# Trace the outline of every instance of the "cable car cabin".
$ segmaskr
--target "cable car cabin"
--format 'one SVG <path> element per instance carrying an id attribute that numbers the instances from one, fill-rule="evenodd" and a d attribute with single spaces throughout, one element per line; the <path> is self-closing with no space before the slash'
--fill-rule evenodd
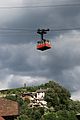
<path id="1" fill-rule="evenodd" d="M 38 41 L 37 44 L 37 49 L 43 51 L 51 48 L 51 44 L 49 40 L 40 40 L 42 41 Z"/>

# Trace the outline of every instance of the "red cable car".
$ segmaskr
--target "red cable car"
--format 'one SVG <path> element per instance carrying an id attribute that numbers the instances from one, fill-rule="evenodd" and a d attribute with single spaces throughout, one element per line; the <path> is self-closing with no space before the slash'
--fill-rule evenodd
<path id="1" fill-rule="evenodd" d="M 37 44 L 37 49 L 43 51 L 51 48 L 51 44 L 49 40 L 40 40 L 42 41 L 38 41 Z"/>
<path id="2" fill-rule="evenodd" d="M 38 41 L 37 44 L 37 49 L 43 51 L 51 48 L 51 44 L 49 40 L 47 40 L 43 39 L 43 34 L 47 34 L 47 31 L 49 31 L 49 29 L 45 30 L 45 29 L 40 30 L 39 28 L 37 32 L 37 33 L 41 35 L 41 41 Z"/>

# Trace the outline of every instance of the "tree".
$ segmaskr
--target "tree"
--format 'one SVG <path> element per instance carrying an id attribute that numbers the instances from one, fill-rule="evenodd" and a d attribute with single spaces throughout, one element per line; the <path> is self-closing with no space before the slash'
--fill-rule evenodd
<path id="1" fill-rule="evenodd" d="M 42 116 L 42 120 L 57 120 L 57 114 L 53 112 L 48 112 Z"/>
<path id="2" fill-rule="evenodd" d="M 35 91 L 40 88 L 47 89 L 48 87 L 48 89 L 45 95 L 45 100 L 46 100 L 48 105 L 48 109 L 38 107 L 30 108 L 28 105 L 30 101 L 28 100 L 25 101 L 20 98 L 20 95 L 23 91 L 24 93 L 24 88 L 15 89 L 11 90 L 8 91 L 9 94 L 8 94 L 7 98 L 18 102 L 20 106 L 20 114 L 17 118 L 16 120 L 77 120 L 76 115 L 76 113 L 80 112 L 80 101 L 74 101 L 70 99 L 70 95 L 71 96 L 69 91 L 53 81 L 48 82 L 50 83 L 43 84 L 39 86 L 30 87 L 26 87 L 25 90 L 26 91 Z M 10 95 L 13 93 L 15 93 L 18 95 L 14 96 Z"/>
<path id="3" fill-rule="evenodd" d="M 42 120 L 77 120 L 75 115 L 74 111 L 60 110 L 56 112 L 47 112 L 47 113 L 43 115 Z"/>
<path id="4" fill-rule="evenodd" d="M 52 107 L 54 107 L 56 111 L 62 109 L 68 109 L 68 107 L 70 96 L 71 96 L 69 91 L 61 86 L 60 86 L 52 81 L 50 81 L 50 82 L 45 84 L 48 88 L 48 90 L 45 95 L 45 100 L 47 101 L 48 107 L 54 106 Z"/>

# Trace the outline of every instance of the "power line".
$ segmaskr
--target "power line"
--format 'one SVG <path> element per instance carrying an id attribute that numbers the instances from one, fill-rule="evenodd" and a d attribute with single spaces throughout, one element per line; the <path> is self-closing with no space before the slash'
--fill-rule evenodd
<path id="1" fill-rule="evenodd" d="M 51 1 L 47 2 L 43 1 L 38 1 L 36 2 L 31 2 L 33 3 L 27 2 L 25 2 L 23 3 L 29 5 L 34 4 L 39 4 L 37 5 L 44 4 L 50 4 Z M 63 2 L 62 0 L 61 2 Z"/>
<path id="2" fill-rule="evenodd" d="M 60 28 L 56 29 L 52 29 L 49 31 L 56 31 L 54 32 L 59 31 L 63 31 L 76 30 L 80 30 L 80 27 L 76 27 L 72 28 L 62 28 L 58 29 Z"/>
<path id="3" fill-rule="evenodd" d="M 37 31 L 35 29 L 31 29 L 23 28 L 0 28 L 0 31 L 15 31 L 15 30 L 19 32 L 20 31 L 29 31 L 27 32 L 32 31 Z"/>
<path id="4" fill-rule="evenodd" d="M 30 33 L 37 32 L 37 29 L 34 29 L 30 28 L 32 29 L 24 28 L 0 28 L 0 33 Z M 69 28 L 52 28 L 51 27 L 50 32 L 54 31 L 54 32 L 58 31 L 62 31 L 75 30 L 80 30 L 80 27 L 71 27 Z"/>
<path id="5" fill-rule="evenodd" d="M 33 35 L 37 36 L 37 30 L 33 29 L 29 29 L 29 32 L 28 29 L 20 29 L 22 28 L 18 29 L 14 28 L 16 29 L 6 29 L 2 31 L 1 30 L 0 28 L 0 35 L 2 35 L 2 38 L 4 36 L 8 37 L 6 36 L 35 36 Z M 62 32 L 67 31 L 76 30 L 80 30 L 80 27 L 76 27 L 72 28 L 63 28 L 59 29 L 61 28 L 54 29 L 50 29 L 49 33 L 50 32 L 55 32 L 53 33 L 58 32 L 64 31 Z M 17 33 L 16 30 L 19 30 Z M 8 32 L 8 30 L 9 30 L 9 31 Z M 10 32 L 10 30 L 11 30 L 11 31 Z M 13 31 L 14 30 L 16 31 Z M 23 31 L 22 32 L 22 30 L 23 30 Z"/>
<path id="6" fill-rule="evenodd" d="M 32 6 L 34 5 L 28 6 L 14 6 L 8 7 L 10 6 L 6 7 L 7 6 L 1 7 L 0 5 L 0 9 L 21 9 L 25 8 L 23 9 L 32 8 L 46 8 L 50 7 L 48 8 L 52 7 L 50 8 L 63 7 L 79 7 L 80 5 L 80 3 L 74 3 L 76 4 L 73 3 L 71 4 L 59 4 L 55 5 L 57 4 L 53 5 L 39 5 L 35 6 L 37 5 Z"/>

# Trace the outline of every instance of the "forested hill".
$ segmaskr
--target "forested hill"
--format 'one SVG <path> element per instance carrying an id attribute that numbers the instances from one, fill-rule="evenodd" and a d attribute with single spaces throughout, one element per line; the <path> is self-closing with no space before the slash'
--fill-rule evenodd
<path id="1" fill-rule="evenodd" d="M 53 81 L 49 81 L 49 83 L 46 83 L 39 86 L 29 87 L 20 88 L 4 91 L 2 92 L 6 92 L 7 96 L 8 94 L 7 98 L 10 99 L 18 101 L 20 105 L 20 116 L 16 119 L 19 120 L 77 120 L 76 115 L 78 113 L 80 113 L 80 102 L 78 101 L 74 101 L 70 99 L 71 95 L 69 91 L 63 87 Z M 43 107 L 35 107 L 31 108 L 28 106 L 30 102 L 31 101 L 25 100 L 24 102 L 20 96 L 22 93 L 27 92 L 34 92 L 40 89 L 47 89 L 47 91 L 46 91 L 44 99 L 47 103 L 47 108 Z M 17 96 L 12 96 L 12 94 L 16 94 L 18 96 L 16 97 Z"/>

